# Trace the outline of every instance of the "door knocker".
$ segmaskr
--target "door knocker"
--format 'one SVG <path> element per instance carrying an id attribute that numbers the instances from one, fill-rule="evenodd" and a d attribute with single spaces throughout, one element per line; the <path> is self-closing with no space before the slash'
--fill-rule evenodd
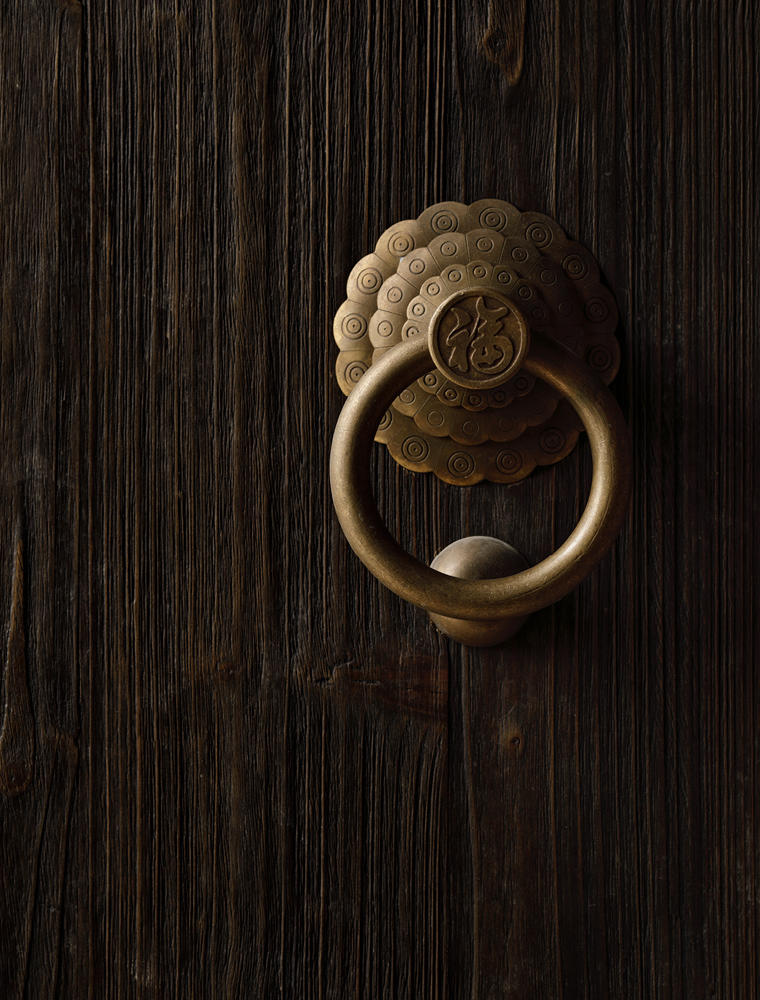
<path id="1" fill-rule="evenodd" d="M 618 370 L 617 309 L 611 292 L 601 283 L 595 259 L 546 215 L 520 212 L 508 202 L 488 199 L 468 206 L 450 201 L 431 206 L 416 220 L 399 222 L 381 235 L 374 252 L 358 261 L 348 277 L 347 298 L 334 317 L 334 335 L 338 345 L 337 379 L 347 398 L 334 432 L 330 463 L 331 490 L 339 520 L 352 550 L 379 580 L 398 595 L 426 609 L 441 631 L 469 645 L 494 645 L 514 634 L 529 614 L 556 601 L 578 585 L 611 545 L 625 517 L 630 490 L 631 462 L 629 435 L 621 412 L 607 386 Z M 369 482 L 369 456 L 373 439 L 386 445 L 394 459 L 407 469 L 433 473 L 449 484 L 470 485 L 483 480 L 514 484 L 538 466 L 557 462 L 572 450 L 582 429 L 589 435 L 594 473 L 588 503 L 574 531 L 556 551 L 532 567 L 509 544 L 488 536 L 474 536 L 452 543 L 428 567 L 404 551 L 387 531 L 378 514 Z"/>

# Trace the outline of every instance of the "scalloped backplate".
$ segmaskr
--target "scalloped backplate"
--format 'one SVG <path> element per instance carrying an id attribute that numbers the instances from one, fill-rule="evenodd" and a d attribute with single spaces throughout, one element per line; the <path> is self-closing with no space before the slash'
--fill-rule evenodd
<path id="1" fill-rule="evenodd" d="M 618 370 L 620 354 L 615 332 L 619 318 L 612 293 L 601 283 L 597 263 L 586 249 L 569 239 L 556 222 L 541 213 L 520 212 L 509 203 L 488 198 L 468 205 L 448 201 L 428 207 L 418 219 L 399 222 L 384 232 L 373 251 L 354 266 L 347 281 L 347 298 L 335 315 L 333 332 L 340 351 L 335 369 L 341 389 L 347 396 L 372 363 L 404 338 L 427 335 L 429 321 L 440 303 L 462 288 L 491 285 L 513 301 L 534 332 L 556 341 L 588 364 L 603 382 L 610 383 Z M 482 391 L 464 389 L 443 377 L 431 362 L 431 372 L 401 392 L 385 415 L 376 435 L 397 462 L 411 471 L 432 472 L 448 483 L 467 486 L 482 480 L 512 484 L 528 475 L 537 466 L 557 462 L 571 451 L 583 426 L 570 404 L 523 370 L 499 387 Z"/>

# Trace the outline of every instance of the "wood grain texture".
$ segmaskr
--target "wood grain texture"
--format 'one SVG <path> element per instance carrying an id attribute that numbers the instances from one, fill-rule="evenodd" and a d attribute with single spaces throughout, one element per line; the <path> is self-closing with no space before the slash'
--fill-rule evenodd
<path id="1" fill-rule="evenodd" d="M 757 896 L 759 791 L 757 386 L 760 378 L 757 194 L 760 18 L 751 3 L 433 2 L 134 4 L 64 1 L 0 7 L 0 597 L 5 633 L 0 699 L 0 984 L 4 997 L 755 997 L 760 989 Z M 329 437 L 341 404 L 329 327 L 349 270 L 384 228 L 438 200 L 488 196 L 547 213 L 595 253 L 620 306 L 624 365 L 614 387 L 629 417 L 635 449 L 635 495 L 617 548 L 572 596 L 534 617 L 511 647 L 465 651 L 431 631 L 425 615 L 382 589 L 346 550 L 326 486 Z M 498 532 L 537 560 L 570 532 L 582 506 L 592 470 L 585 443 L 568 460 L 513 487 L 456 488 L 400 470 L 379 447 L 372 462 L 382 513 L 407 548 L 424 560 L 463 533 Z"/>

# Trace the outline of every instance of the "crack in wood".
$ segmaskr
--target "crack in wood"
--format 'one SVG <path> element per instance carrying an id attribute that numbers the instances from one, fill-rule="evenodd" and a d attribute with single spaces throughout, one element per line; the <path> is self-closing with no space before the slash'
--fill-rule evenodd
<path id="1" fill-rule="evenodd" d="M 10 621 L 5 671 L 5 699 L 2 724 L 0 731 L 0 793 L 9 796 L 17 795 L 26 789 L 32 777 L 34 757 L 34 724 L 27 681 L 26 655 L 24 629 L 24 567 L 22 534 L 19 522 L 16 531 L 15 560 L 12 587 Z"/>

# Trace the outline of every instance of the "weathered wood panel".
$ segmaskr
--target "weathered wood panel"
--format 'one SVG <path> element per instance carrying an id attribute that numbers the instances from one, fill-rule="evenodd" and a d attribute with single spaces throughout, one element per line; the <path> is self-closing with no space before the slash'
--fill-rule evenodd
<path id="1" fill-rule="evenodd" d="M 492 997 L 754 997 L 758 991 L 758 785 L 757 452 L 760 297 L 757 292 L 758 16 L 751 4 L 531 2 L 313 4 L 61 3 L 6 4 L 0 11 L 0 594 L 6 642 L 0 690 L 0 983 L 6 996 Z M 533 618 L 511 647 L 466 652 L 431 631 L 424 614 L 383 591 L 347 551 L 331 509 L 326 477 L 329 437 L 341 404 L 329 327 L 349 269 L 387 225 L 439 199 L 494 196 L 549 213 L 596 254 L 621 307 L 624 365 L 615 386 L 633 429 L 636 488 L 627 525 L 614 552 L 572 596 Z M 577 520 L 592 471 L 585 444 L 571 458 L 515 487 L 456 489 L 397 469 L 380 448 L 373 460 L 382 511 L 406 546 L 425 560 L 462 533 L 498 531 L 536 560 L 553 548 Z"/>

